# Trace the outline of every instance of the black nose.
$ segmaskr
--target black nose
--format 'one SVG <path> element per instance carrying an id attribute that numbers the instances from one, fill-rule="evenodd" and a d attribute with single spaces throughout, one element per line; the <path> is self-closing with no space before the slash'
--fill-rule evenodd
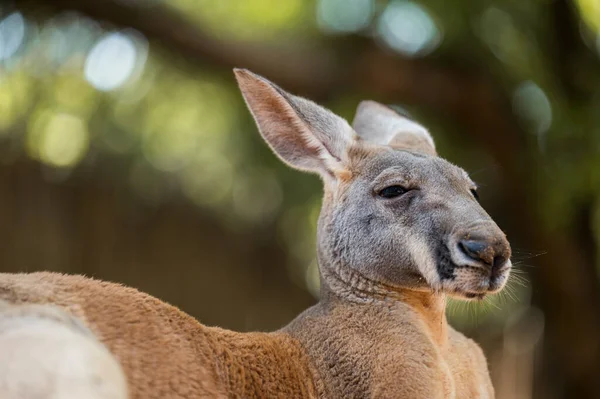
<path id="1" fill-rule="evenodd" d="M 458 244 L 459 249 L 466 255 L 473 260 L 494 268 L 498 268 L 505 264 L 509 256 L 506 246 L 501 242 L 496 243 L 485 240 L 461 240 Z"/>

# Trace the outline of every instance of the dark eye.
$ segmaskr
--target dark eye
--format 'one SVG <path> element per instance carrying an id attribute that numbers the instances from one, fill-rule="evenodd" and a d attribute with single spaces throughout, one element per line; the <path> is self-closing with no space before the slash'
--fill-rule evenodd
<path id="1" fill-rule="evenodd" d="M 394 198 L 406 193 L 408 190 L 398 185 L 394 185 L 385 188 L 379 191 L 378 195 L 384 198 Z"/>
<path id="2" fill-rule="evenodd" d="M 479 197 L 478 193 L 476 189 L 471 189 L 470 191 L 474 198 L 478 201 L 479 201 Z"/>

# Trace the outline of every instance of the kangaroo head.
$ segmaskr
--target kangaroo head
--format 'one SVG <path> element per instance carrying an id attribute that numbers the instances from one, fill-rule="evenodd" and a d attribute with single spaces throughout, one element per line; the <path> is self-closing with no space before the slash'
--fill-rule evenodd
<path id="1" fill-rule="evenodd" d="M 509 244 L 504 234 L 477 201 L 476 186 L 464 170 L 436 156 L 434 143 L 426 128 L 378 103 L 367 101 L 360 104 L 352 127 L 340 117 L 306 99 L 291 95 L 269 81 L 246 70 L 234 70 L 241 91 L 265 141 L 284 162 L 298 169 L 319 174 L 324 182 L 324 198 L 318 225 L 318 256 L 323 285 L 327 287 L 352 286 L 357 289 L 379 287 L 394 290 L 426 290 L 445 293 L 468 299 L 479 298 L 502 289 L 506 282 L 511 268 Z"/>

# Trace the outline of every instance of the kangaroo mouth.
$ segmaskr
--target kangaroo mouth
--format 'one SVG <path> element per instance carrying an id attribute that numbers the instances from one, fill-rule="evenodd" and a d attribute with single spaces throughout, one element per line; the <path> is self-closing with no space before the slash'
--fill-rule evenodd
<path id="1" fill-rule="evenodd" d="M 441 290 L 451 296 L 467 300 L 483 300 L 487 295 L 497 293 L 503 289 L 510 274 L 511 264 L 509 259 L 500 267 L 495 268 L 483 266 L 474 266 L 470 264 L 460 264 L 454 261 L 448 249 L 444 248 L 438 252 L 438 273 L 441 285 Z"/>
<path id="2" fill-rule="evenodd" d="M 466 299 L 477 300 L 475 299 L 481 300 L 485 298 L 486 294 L 482 293 L 476 293 L 466 292 L 465 291 L 464 296 Z"/>

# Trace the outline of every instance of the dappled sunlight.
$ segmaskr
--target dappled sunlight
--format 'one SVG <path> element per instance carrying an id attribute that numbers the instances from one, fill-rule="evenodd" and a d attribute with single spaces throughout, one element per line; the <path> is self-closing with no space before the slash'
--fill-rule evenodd
<path id="1" fill-rule="evenodd" d="M 194 20 L 207 26 L 214 34 L 241 40 L 271 39 L 276 36 L 284 36 L 305 31 L 307 21 L 309 24 L 312 16 L 313 0 L 255 0 L 251 1 L 221 0 L 217 1 L 207 0 L 171 0 L 167 4 L 177 9 L 189 19 Z"/>
<path id="2" fill-rule="evenodd" d="M 143 141 L 143 150 L 150 163 L 159 169 L 167 171 L 173 171 L 184 167 L 186 162 L 196 153 L 200 151 L 221 154 L 226 151 L 229 144 L 230 135 L 233 130 L 235 121 L 227 114 L 227 110 L 230 106 L 230 93 L 217 83 L 186 79 L 171 87 L 153 88 L 148 95 L 148 102 L 142 129 Z"/>
<path id="3" fill-rule="evenodd" d="M 60 167 L 74 167 L 83 157 L 87 151 L 89 143 L 89 134 L 85 122 L 81 118 L 69 114 L 56 112 L 48 109 L 38 111 L 37 117 L 32 119 L 27 138 L 28 152 L 30 156 L 43 162 L 51 166 Z"/>
<path id="4" fill-rule="evenodd" d="M 339 33 L 349 33 L 361 31 L 369 26 L 374 13 L 375 5 L 374 0 L 319 0 L 317 3 L 317 19 L 320 27 L 326 32 Z"/>
<path id="5" fill-rule="evenodd" d="M 21 118 L 25 116 L 31 101 L 31 79 L 25 73 L 19 72 L 13 72 L 3 75 L 0 74 L 0 136 L 5 135 L 10 133 L 10 128 Z"/>
<path id="6" fill-rule="evenodd" d="M 23 51 L 15 61 L 21 64 L 24 69 L 33 76 L 40 78 L 53 75 L 59 68 L 79 75 L 84 64 L 86 55 L 103 32 L 98 23 L 87 18 L 71 13 L 64 13 L 56 16 L 39 25 L 28 20 L 30 31 L 27 36 Z"/>
<path id="7" fill-rule="evenodd" d="M 600 3 L 596 0 L 576 0 L 575 2 L 579 9 L 583 20 L 588 26 L 596 32 L 596 34 L 600 35 Z"/>
<path id="8" fill-rule="evenodd" d="M 475 25 L 477 33 L 488 47 L 492 53 L 508 67 L 512 69 L 518 76 L 529 77 L 542 71 L 536 70 L 538 53 L 535 44 L 532 40 L 526 33 L 526 27 L 517 26 L 511 15 L 507 12 L 497 7 L 489 7 L 483 12 Z"/>
<path id="9" fill-rule="evenodd" d="M 25 36 L 25 32 L 26 28 L 24 19 L 21 13 L 16 12 L 7 16 L 0 21 L 0 60 L 6 60 L 12 56 L 18 51 L 22 44 Z"/>
<path id="10" fill-rule="evenodd" d="M 547 96 L 541 88 L 533 82 L 527 81 L 519 85 L 515 90 L 513 97 L 513 108 L 515 113 L 523 119 L 528 129 L 539 136 L 541 136 L 551 128 L 552 122 L 552 107 L 550 101 Z"/>
<path id="11" fill-rule="evenodd" d="M 87 80 L 97 89 L 103 91 L 107 91 L 117 89 L 127 82 L 132 76 L 136 68 L 136 63 L 141 69 L 145 61 L 145 54 L 138 51 L 132 39 L 125 33 L 118 32 L 107 34 L 96 43 L 87 56 L 84 68 L 84 73 Z"/>
<path id="12" fill-rule="evenodd" d="M 392 48 L 402 54 L 409 56 L 422 56 L 431 52 L 436 49 L 442 39 L 442 33 L 432 18 L 424 7 L 418 3 L 410 1 L 400 0 L 392 0 L 384 11 L 378 23 L 377 30 L 382 40 Z"/>
<path id="13" fill-rule="evenodd" d="M 89 135 L 85 123 L 81 118 L 67 114 L 55 114 L 49 120 L 39 136 L 39 156 L 41 161 L 53 166 L 62 167 L 74 166 L 78 161 L 82 159 L 86 152 L 88 147 Z"/>

